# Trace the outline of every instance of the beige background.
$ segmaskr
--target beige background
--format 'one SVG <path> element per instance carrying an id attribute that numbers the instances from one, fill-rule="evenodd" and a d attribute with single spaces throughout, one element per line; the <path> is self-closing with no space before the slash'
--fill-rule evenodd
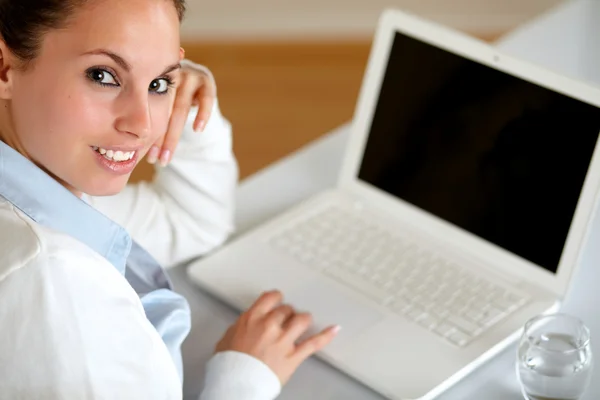
<path id="1" fill-rule="evenodd" d="M 295 38 L 352 37 L 368 35 L 374 30 L 380 11 L 387 7 L 399 8 L 456 28 L 486 34 L 511 29 L 537 14 L 561 2 L 561 0 L 219 0 L 215 1 L 201 0 L 187 0 L 189 11 L 182 31 L 186 39 L 193 40 L 220 39 L 240 39 L 273 38 L 284 39 Z"/>

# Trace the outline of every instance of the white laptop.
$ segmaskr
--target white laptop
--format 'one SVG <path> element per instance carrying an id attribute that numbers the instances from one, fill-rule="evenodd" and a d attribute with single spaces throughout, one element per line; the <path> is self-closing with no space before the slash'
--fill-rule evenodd
<path id="1" fill-rule="evenodd" d="M 240 310 L 247 308 L 264 290 L 281 289 L 287 303 L 314 314 L 314 332 L 334 323 L 343 326 L 338 338 L 318 356 L 390 399 L 432 399 L 515 339 L 527 318 L 556 308 L 564 296 L 583 247 L 600 186 L 600 163 L 597 141 L 600 130 L 600 91 L 505 55 L 485 43 L 398 11 L 386 11 L 380 21 L 355 113 L 351 136 L 337 186 L 308 200 L 241 237 L 190 267 L 189 275 L 199 286 Z M 279 189 L 275 187 L 267 195 L 276 196 Z"/>

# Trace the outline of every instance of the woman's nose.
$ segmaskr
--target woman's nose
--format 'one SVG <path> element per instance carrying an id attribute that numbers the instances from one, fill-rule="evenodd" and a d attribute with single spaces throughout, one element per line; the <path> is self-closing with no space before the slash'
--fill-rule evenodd
<path id="1" fill-rule="evenodd" d="M 132 93 L 128 96 L 124 96 L 123 100 L 119 106 L 120 110 L 121 110 L 120 115 L 116 122 L 116 128 L 118 131 L 132 134 L 141 138 L 148 136 L 151 132 L 152 122 L 151 113 L 149 105 L 149 99 L 147 91 L 143 93 Z"/>

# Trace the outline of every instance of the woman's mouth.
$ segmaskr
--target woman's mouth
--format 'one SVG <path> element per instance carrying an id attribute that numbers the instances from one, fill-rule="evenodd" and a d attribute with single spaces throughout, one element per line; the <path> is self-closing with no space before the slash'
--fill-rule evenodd
<path id="1" fill-rule="evenodd" d="M 92 146 L 91 148 L 94 152 L 96 161 L 104 170 L 117 175 L 121 175 L 130 174 L 137 164 L 139 149 L 130 150 L 132 149 L 125 150 L 107 149 L 97 146 Z"/>
<path id="2" fill-rule="evenodd" d="M 114 162 L 125 162 L 130 160 L 134 158 L 136 151 L 118 151 L 108 150 L 97 146 L 93 146 L 92 149 L 103 156 L 106 160 Z"/>

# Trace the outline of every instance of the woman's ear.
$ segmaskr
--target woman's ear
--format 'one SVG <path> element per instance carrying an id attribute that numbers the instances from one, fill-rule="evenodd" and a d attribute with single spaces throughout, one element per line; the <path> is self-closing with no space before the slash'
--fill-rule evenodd
<path id="1" fill-rule="evenodd" d="M 185 49 L 181 47 L 180 48 L 180 61 L 184 59 L 185 57 Z"/>
<path id="2" fill-rule="evenodd" d="M 3 40 L 0 40 L 0 99 L 7 100 L 12 98 L 13 74 L 15 67 L 14 62 L 14 58 Z"/>

